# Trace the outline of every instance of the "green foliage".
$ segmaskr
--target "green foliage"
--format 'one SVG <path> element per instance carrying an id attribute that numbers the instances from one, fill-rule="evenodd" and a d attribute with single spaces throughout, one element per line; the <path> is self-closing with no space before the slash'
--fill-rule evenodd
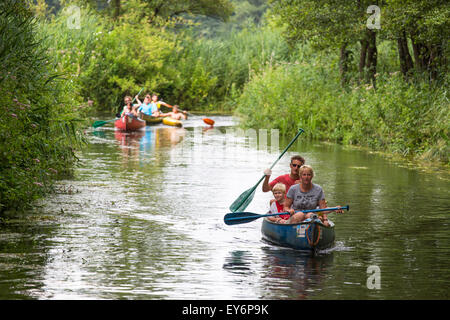
<path id="1" fill-rule="evenodd" d="M 76 160 L 73 148 L 82 144 L 82 137 L 78 130 L 78 113 L 75 106 L 78 101 L 68 97 L 73 88 L 70 83 L 60 81 L 54 71 L 52 59 L 46 55 L 42 40 L 36 33 L 36 25 L 26 1 L 6 0 L 0 3 L 0 62 L 2 66 L 0 77 L 0 103 L 2 107 L 0 111 L 0 212 L 9 209 L 20 209 L 30 205 L 33 200 L 50 192 L 54 179 L 70 173 L 71 166 Z"/>
<path id="2" fill-rule="evenodd" d="M 231 110 L 234 106 L 235 93 L 241 89 L 253 73 L 258 73 L 267 65 L 279 60 L 287 59 L 289 52 L 286 43 L 279 41 L 280 35 L 277 31 L 252 26 L 241 31 L 235 31 L 215 39 L 201 38 L 196 39 L 185 35 L 179 39 L 176 54 L 172 55 L 172 59 L 165 63 L 165 73 L 169 82 L 168 87 L 161 90 L 171 99 L 177 101 L 183 101 L 183 104 L 191 108 L 202 110 L 219 110 Z"/>
<path id="3" fill-rule="evenodd" d="M 448 140 L 450 117 L 448 86 L 448 77 L 440 84 L 421 81 L 407 83 L 399 72 L 380 74 L 377 80 L 377 91 L 370 85 L 353 85 L 350 91 L 343 91 L 338 82 L 339 74 L 335 64 L 330 63 L 327 55 L 313 55 L 309 46 L 300 47 L 302 54 L 296 62 L 280 64 L 274 68 L 266 68 L 263 73 L 254 76 L 245 87 L 236 113 L 242 118 L 244 126 L 253 127 L 278 128 L 284 134 L 290 134 L 300 127 L 306 129 L 306 134 L 311 138 L 330 140 L 346 144 L 367 146 L 373 149 L 399 153 L 405 156 L 421 157 L 430 160 L 435 159 L 445 163 L 449 162 L 448 154 L 449 149 Z"/>

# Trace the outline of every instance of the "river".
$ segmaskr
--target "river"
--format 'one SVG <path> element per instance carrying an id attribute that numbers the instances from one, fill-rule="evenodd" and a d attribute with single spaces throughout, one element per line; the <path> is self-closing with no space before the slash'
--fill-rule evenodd
<path id="1" fill-rule="evenodd" d="M 107 126 L 88 132 L 89 143 L 79 155 L 81 161 L 72 180 L 60 181 L 57 194 L 44 198 L 33 211 L 6 219 L 0 226 L 0 299 L 287 299 L 448 299 L 450 282 L 449 172 L 430 172 L 393 162 L 375 153 L 319 142 L 307 142 L 301 135 L 273 169 L 273 177 L 289 172 L 290 156 L 301 154 L 316 172 L 313 181 L 323 187 L 329 206 L 350 205 L 350 211 L 329 217 L 336 223 L 336 242 L 334 247 L 315 256 L 265 243 L 261 239 L 261 218 L 250 223 L 229 226 L 224 224 L 223 218 L 232 202 L 244 191 L 254 185 L 277 158 L 292 137 L 278 139 L 275 131 L 251 131 L 242 135 L 236 128 L 232 117 L 214 115 L 215 129 L 208 129 L 197 115 L 185 122 L 184 128 L 175 128 L 162 125 L 150 126 L 140 133 L 122 134 Z M 272 195 L 261 191 L 260 185 L 247 211 L 257 213 L 267 212 Z M 256 135 L 260 142 L 251 138 Z"/>

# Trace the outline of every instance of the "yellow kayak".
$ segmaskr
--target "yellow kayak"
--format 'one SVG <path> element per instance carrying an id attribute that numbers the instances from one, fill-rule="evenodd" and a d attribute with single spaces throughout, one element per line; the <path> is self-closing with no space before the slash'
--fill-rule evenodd
<path id="1" fill-rule="evenodd" d="M 182 127 L 182 121 L 173 119 L 170 117 L 164 117 L 162 123 L 163 121 L 163 124 L 171 126 Z"/>

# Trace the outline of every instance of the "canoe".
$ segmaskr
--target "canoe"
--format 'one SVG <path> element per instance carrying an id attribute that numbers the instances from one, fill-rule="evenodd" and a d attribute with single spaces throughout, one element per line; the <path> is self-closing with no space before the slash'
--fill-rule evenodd
<path id="1" fill-rule="evenodd" d="M 161 123 L 163 120 L 163 118 L 161 117 L 157 117 L 144 114 L 141 114 L 142 119 L 145 120 L 147 125 L 152 125 Z"/>
<path id="2" fill-rule="evenodd" d="M 289 247 L 293 249 L 313 251 L 326 249 L 333 246 L 335 239 L 335 232 L 334 223 L 329 220 L 329 226 L 324 226 L 319 218 L 307 219 L 300 223 L 296 224 L 282 224 L 271 222 L 266 217 L 263 221 L 261 230 L 264 240 L 271 243 L 284 247 Z"/>
<path id="3" fill-rule="evenodd" d="M 115 127 L 120 130 L 127 131 L 134 131 L 142 128 L 146 126 L 146 121 L 127 114 L 126 114 L 121 117 L 121 118 L 116 120 L 115 123 Z"/>
<path id="4" fill-rule="evenodd" d="M 163 124 L 171 126 L 182 127 L 182 121 L 173 119 L 170 117 L 166 117 L 162 119 Z"/>

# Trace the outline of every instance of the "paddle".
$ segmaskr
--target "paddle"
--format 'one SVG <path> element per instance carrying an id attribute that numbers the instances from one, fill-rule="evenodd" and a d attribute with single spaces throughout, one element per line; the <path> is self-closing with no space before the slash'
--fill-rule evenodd
<path id="1" fill-rule="evenodd" d="M 106 124 L 110 122 L 116 121 L 118 118 L 117 116 L 115 119 L 107 120 L 103 120 L 95 121 L 93 125 L 94 128 L 97 128 Z M 144 88 L 143 86 L 137 95 L 137 96 L 141 93 Z M 135 97 L 131 103 L 135 102 L 136 96 Z"/>
<path id="2" fill-rule="evenodd" d="M 215 122 L 215 121 L 209 118 L 202 118 L 203 121 L 207 124 L 211 126 L 213 126 Z M 170 105 L 164 102 L 166 106 L 167 106 L 173 109 L 173 106 Z M 188 112 L 186 112 L 189 116 L 191 116 L 193 115 Z M 182 110 L 180 109 L 181 112 L 185 112 L 186 111 Z M 161 102 L 163 102 L 162 100 Z"/>
<path id="3" fill-rule="evenodd" d="M 224 216 L 224 220 L 225 224 L 230 225 L 247 223 L 263 217 L 278 216 L 278 215 L 289 214 L 289 212 L 285 212 L 272 214 L 257 214 L 249 212 L 237 212 L 233 213 L 229 213 Z M 348 205 L 344 207 L 336 207 L 319 209 L 305 210 L 295 211 L 300 212 L 306 213 L 310 212 L 333 211 L 343 209 L 350 210 Z"/>
<path id="4" fill-rule="evenodd" d="M 265 177 L 265 175 L 263 175 L 260 180 L 256 183 L 256 185 L 249 189 L 245 191 L 233 202 L 229 208 L 232 212 L 241 211 L 245 209 L 249 204 L 252 200 L 253 198 L 257 187 Z M 304 131 L 303 129 L 299 129 L 298 133 L 297 134 L 288 145 L 281 154 L 278 158 L 272 165 L 270 168 L 271 170 L 281 158 L 295 141 Z"/>

